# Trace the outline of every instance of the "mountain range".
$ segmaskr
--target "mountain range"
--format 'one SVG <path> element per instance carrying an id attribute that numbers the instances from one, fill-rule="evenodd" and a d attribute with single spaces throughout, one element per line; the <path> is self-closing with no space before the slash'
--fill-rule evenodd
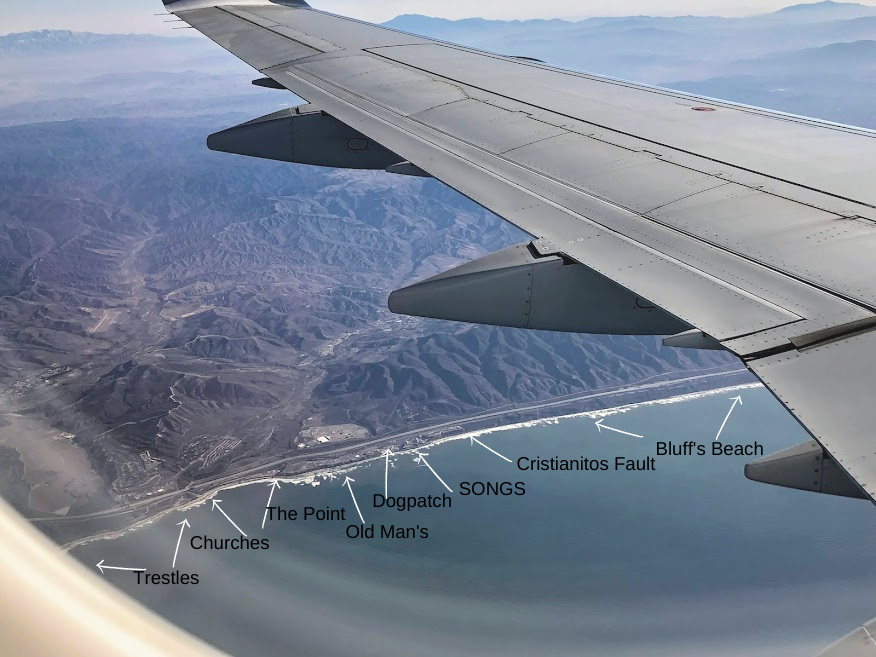
<path id="1" fill-rule="evenodd" d="M 145 35 L 100 34 L 85 32 L 75 32 L 67 30 L 48 30 L 14 33 L 0 36 L 0 55 L 14 54 L 31 56 L 73 52 L 85 50 L 95 51 L 111 49 L 136 47 L 171 48 L 185 48 L 198 44 L 201 39 L 185 37 L 174 38 Z"/>
<path id="2" fill-rule="evenodd" d="M 355 424 L 362 435 L 373 436 L 449 420 L 504 405 L 536 402 L 644 380 L 667 373 L 734 366 L 727 354 L 664 349 L 657 340 L 525 332 L 396 317 L 385 308 L 390 290 L 526 238 L 512 227 L 434 181 L 368 172 L 344 172 L 255 161 L 209 152 L 202 136 L 219 128 L 221 119 L 168 122 L 147 119 L 79 120 L 0 129 L 0 258 L 3 269 L 0 303 L 0 415 L 41 424 L 59 448 L 73 441 L 104 485 L 99 494 L 77 497 L 55 491 L 56 506 L 27 507 L 26 498 L 15 500 L 30 512 L 83 514 L 117 503 L 130 503 L 268 458 L 317 445 L 300 437 Z M 6 485 L 18 491 L 20 479 Z"/>

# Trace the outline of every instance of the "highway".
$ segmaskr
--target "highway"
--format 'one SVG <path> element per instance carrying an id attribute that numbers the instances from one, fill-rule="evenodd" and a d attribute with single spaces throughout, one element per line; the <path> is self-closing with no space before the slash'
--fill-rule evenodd
<path id="1" fill-rule="evenodd" d="M 429 425 L 410 428 L 365 441 L 328 449 L 310 450 L 303 454 L 300 450 L 272 456 L 269 460 L 231 473 L 193 483 L 183 489 L 162 494 L 128 505 L 82 515 L 30 519 L 32 523 L 55 524 L 112 518 L 122 516 L 160 506 L 158 512 L 167 510 L 169 504 L 184 498 L 195 498 L 208 492 L 230 485 L 236 485 L 265 476 L 267 471 L 275 472 L 293 462 L 324 460 L 336 456 L 382 446 L 448 429 L 459 429 L 458 433 L 464 433 L 466 425 L 481 423 L 513 414 L 538 412 L 596 399 L 609 399 L 647 391 L 657 391 L 682 385 L 689 386 L 693 384 L 704 390 L 720 386 L 715 384 L 728 377 L 744 373 L 744 369 L 717 368 L 717 371 L 705 371 L 685 377 L 637 384 L 632 386 L 597 389 L 586 393 L 556 398 L 546 402 L 522 405 L 508 405 L 477 414 Z M 294 475 L 298 476 L 327 468 L 323 462 Z M 331 467 L 339 467 L 355 461 L 351 459 L 346 463 L 333 463 Z M 658 399 L 661 395 L 653 394 L 650 398 Z"/>

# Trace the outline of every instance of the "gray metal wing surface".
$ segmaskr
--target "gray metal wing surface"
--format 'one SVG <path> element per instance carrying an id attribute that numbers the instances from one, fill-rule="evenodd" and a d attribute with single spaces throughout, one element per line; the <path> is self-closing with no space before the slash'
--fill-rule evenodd
<path id="1" fill-rule="evenodd" d="M 876 136 L 874 132 L 551 67 L 532 60 L 496 55 L 379 27 L 312 9 L 299 0 L 245 1 L 176 0 L 167 9 L 267 76 L 260 84 L 288 89 L 309 102 L 307 117 L 326 116 L 362 139 L 344 138 L 346 144 L 374 142 L 383 150 L 370 163 L 389 170 L 433 176 L 529 233 L 533 239 L 519 257 L 575 264 L 635 297 L 637 306 L 661 309 L 681 328 L 697 328 L 708 340 L 736 354 L 807 428 L 824 450 L 812 458 L 834 460 L 872 500 L 876 497 L 876 444 L 871 437 L 876 420 L 876 268 Z M 832 492 L 806 470 L 798 487 Z M 530 300 L 522 301 L 519 326 L 529 326 Z M 274 159 L 307 161 L 292 152 Z"/>
<path id="2" fill-rule="evenodd" d="M 816 657 L 876 657 L 876 640 L 873 635 L 876 631 L 876 618 L 859 627 L 820 653 Z"/>

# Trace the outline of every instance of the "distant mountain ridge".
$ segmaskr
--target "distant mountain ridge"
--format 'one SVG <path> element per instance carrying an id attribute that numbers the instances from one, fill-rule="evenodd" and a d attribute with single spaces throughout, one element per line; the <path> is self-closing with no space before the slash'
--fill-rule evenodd
<path id="1" fill-rule="evenodd" d="M 821 2 L 798 4 L 783 8 L 773 13 L 779 15 L 787 15 L 791 14 L 802 15 L 811 15 L 817 13 L 822 14 L 819 18 L 823 19 L 827 13 L 831 14 L 830 18 L 847 18 L 861 16 L 876 15 L 876 7 L 871 6 L 858 3 L 834 2 L 833 0 L 825 0 Z"/>
<path id="2" fill-rule="evenodd" d="M 341 171 L 252 160 L 208 151 L 203 138 L 227 122 L 215 117 L 200 120 L 120 119 L 67 121 L 0 129 L 0 423 L 13 412 L 73 436 L 104 492 L 70 501 L 73 513 L 169 490 L 273 456 L 318 452 L 307 430 L 356 424 L 361 435 L 376 435 L 441 422 L 511 404 L 529 404 L 694 370 L 735 367 L 729 354 L 666 349 L 654 338 L 565 335 L 421 320 L 392 315 L 385 306 L 389 291 L 525 239 L 516 229 L 433 180 L 362 171 Z M 0 464 L 11 458 L 0 444 Z M 27 510 L 27 495 L 22 495 L 18 507 Z"/>
<path id="3" fill-rule="evenodd" d="M 876 70 L 876 40 L 859 40 L 859 41 L 835 43 L 816 48 L 811 48 L 788 53 L 778 53 L 749 62 L 742 60 L 732 65 L 741 69 L 749 68 L 762 74 L 766 72 L 782 72 L 792 67 L 802 71 L 804 67 L 808 75 L 816 71 L 827 73 L 843 70 L 847 74 L 851 69 Z"/>
<path id="4" fill-rule="evenodd" d="M 858 3 L 836 2 L 832 0 L 823 0 L 822 2 L 810 3 L 804 3 L 788 6 L 773 13 L 796 12 L 803 12 L 821 9 L 826 9 L 838 11 L 848 10 L 854 8 L 868 8 L 868 5 Z"/>
<path id="5" fill-rule="evenodd" d="M 396 29 L 441 38 L 459 38 L 468 34 L 475 36 L 489 28 L 492 38 L 504 32 L 513 33 L 525 28 L 547 31 L 603 26 L 610 24 L 632 28 L 647 22 L 652 29 L 654 22 L 724 21 L 730 22 L 742 20 L 772 19 L 798 22 L 850 20 L 861 18 L 876 17 L 876 7 L 857 3 L 848 3 L 826 0 L 822 2 L 791 5 L 772 13 L 741 18 L 728 18 L 695 16 L 653 17 L 645 15 L 620 17 L 597 17 L 576 21 L 560 19 L 500 20 L 473 18 L 454 20 L 415 14 L 402 14 L 383 24 Z M 200 40 L 192 37 L 172 37 L 143 34 L 108 34 L 47 29 L 0 35 L 0 54 L 25 54 L 60 53 L 88 49 L 114 48 L 123 45 L 189 45 Z"/>
<path id="6" fill-rule="evenodd" d="M 454 20 L 417 14 L 402 14 L 383 24 L 389 27 L 406 31 L 420 32 L 421 30 L 436 31 L 452 29 L 456 31 L 481 29 L 487 26 L 495 28 L 504 26 L 510 28 L 528 26 L 549 27 L 547 26 L 569 27 L 604 24 L 610 22 L 635 23 L 643 21 L 677 21 L 681 20 L 732 21 L 772 18 L 787 20 L 798 20 L 802 19 L 818 21 L 843 20 L 876 16 L 876 7 L 858 3 L 847 3 L 825 0 L 821 2 L 796 4 L 765 14 L 753 14 L 747 17 L 737 18 L 714 16 L 671 16 L 667 17 L 646 15 L 593 17 L 576 21 L 559 19 L 507 20 L 496 20 L 480 18 L 470 18 Z"/>
<path id="7" fill-rule="evenodd" d="M 154 35 L 120 34 L 103 34 L 65 30 L 45 30 L 14 33 L 0 36 L 0 54 L 26 54 L 59 53 L 90 49 L 100 49 L 134 45 L 159 45 L 163 46 L 188 45 L 198 40 L 188 37 L 178 38 Z"/>

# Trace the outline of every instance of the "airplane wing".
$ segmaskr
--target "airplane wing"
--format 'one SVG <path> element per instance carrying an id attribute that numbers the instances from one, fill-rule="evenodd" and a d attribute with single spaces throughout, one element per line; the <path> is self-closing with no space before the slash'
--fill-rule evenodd
<path id="1" fill-rule="evenodd" d="M 876 619 L 871 619 L 820 653 L 816 657 L 876 657 L 876 640 L 874 636 L 876 632 Z"/>
<path id="2" fill-rule="evenodd" d="M 546 66 L 529 58 L 492 54 L 391 30 L 312 9 L 303 0 L 166 0 L 168 10 L 261 72 L 260 86 L 290 90 L 310 104 L 276 113 L 211 136 L 207 145 L 216 150 L 293 162 L 381 170 L 436 178 L 529 233 L 531 240 L 394 293 L 389 304 L 395 312 L 499 325 L 581 332 L 665 335 L 670 346 L 726 349 L 736 355 L 806 427 L 815 440 L 748 465 L 746 476 L 778 485 L 852 497 L 876 499 L 876 406 L 871 399 L 876 383 L 876 132 Z"/>

